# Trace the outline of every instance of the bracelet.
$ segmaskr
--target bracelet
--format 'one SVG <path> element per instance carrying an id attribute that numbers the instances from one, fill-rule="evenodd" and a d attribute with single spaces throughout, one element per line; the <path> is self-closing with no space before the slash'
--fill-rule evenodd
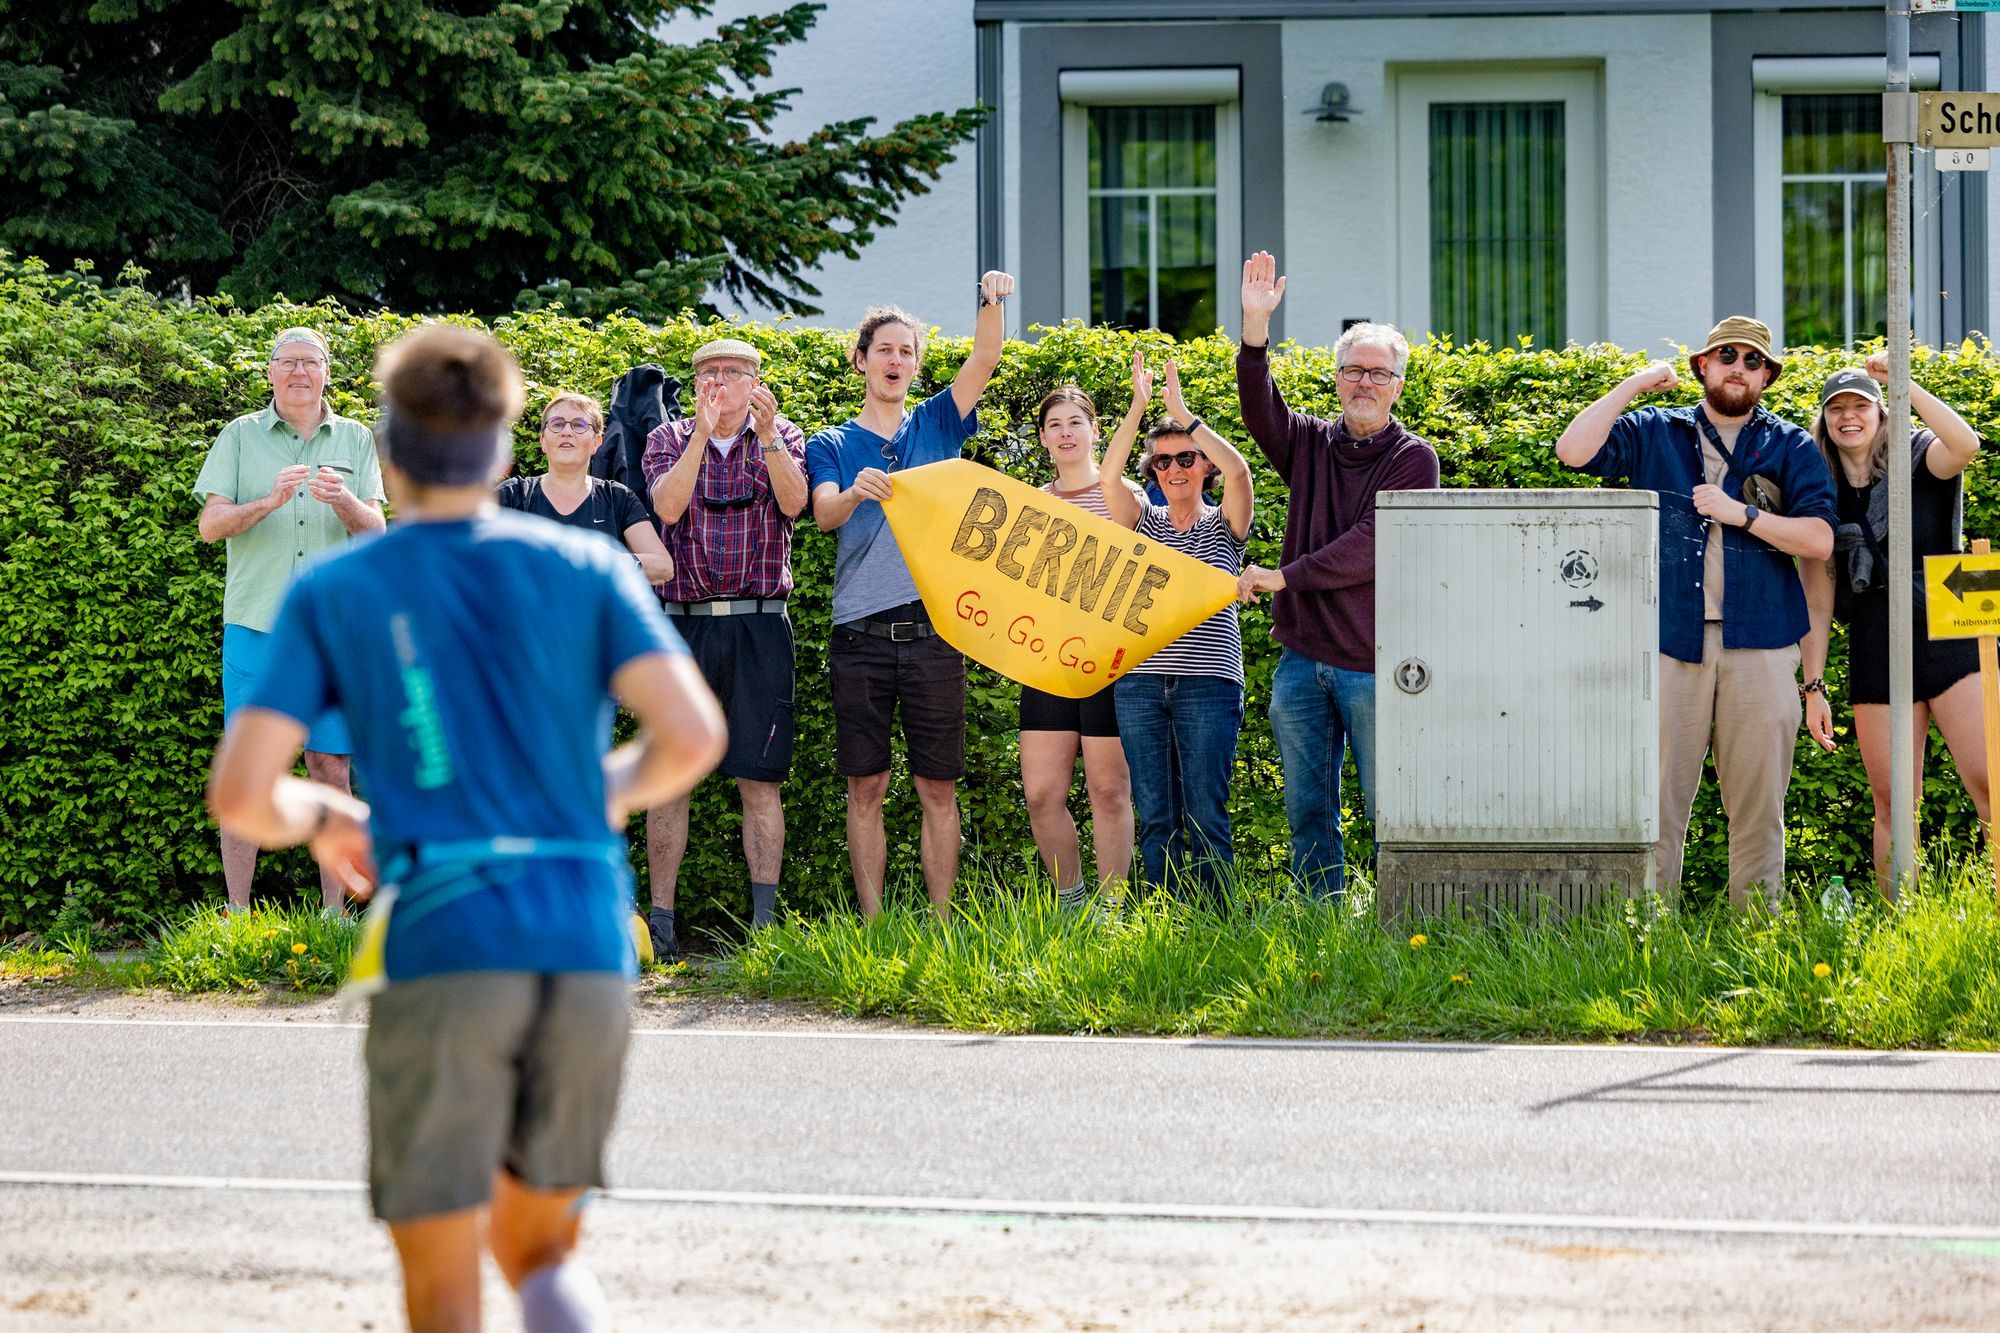
<path id="1" fill-rule="evenodd" d="M 767 455 L 776 452 L 781 452 L 784 447 L 781 443 L 771 443 L 761 446 L 760 453 Z"/>
<path id="2" fill-rule="evenodd" d="M 1826 696 L 1826 689 L 1824 677 L 1822 676 L 1802 685 L 1799 689 L 1799 693 L 1802 700 L 1809 694 L 1816 693 Z"/>
<path id="3" fill-rule="evenodd" d="M 1191 435 L 1205 424 L 1202 418 L 1197 415 L 1192 417 L 1185 427 L 1187 433 Z"/>

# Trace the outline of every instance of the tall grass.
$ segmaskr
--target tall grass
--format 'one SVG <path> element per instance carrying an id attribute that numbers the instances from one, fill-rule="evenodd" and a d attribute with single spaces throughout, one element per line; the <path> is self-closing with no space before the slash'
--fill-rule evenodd
<path id="1" fill-rule="evenodd" d="M 854 1015 L 892 1015 L 982 1031 L 1461 1039 L 1708 1039 L 1728 1043 L 1808 1042 L 1863 1046 L 2000 1047 L 2000 927 L 1986 862 L 1975 859 L 1929 871 L 1920 889 L 1892 907 L 1868 896 L 1844 913 L 1799 900 L 1778 914 L 1672 913 L 1653 903 L 1623 904 L 1564 922 L 1439 920 L 1392 933 L 1377 924 L 1361 896 L 1340 910 L 1253 888 L 1212 907 L 1158 895 L 1131 900 L 1114 912 L 1062 912 L 1045 890 L 1016 893 L 990 887 L 960 896 L 947 923 L 917 903 L 900 903 L 875 920 L 786 918 L 725 959 L 721 982 L 765 997 L 810 999 Z"/>

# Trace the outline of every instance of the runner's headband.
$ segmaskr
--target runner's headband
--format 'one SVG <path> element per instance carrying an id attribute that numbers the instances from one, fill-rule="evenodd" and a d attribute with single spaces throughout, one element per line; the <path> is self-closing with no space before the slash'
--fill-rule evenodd
<path id="1" fill-rule="evenodd" d="M 439 486 L 464 486 L 484 484 L 492 480 L 511 448 L 510 428 L 504 424 L 458 432 L 430 432 L 398 416 L 390 405 L 385 403 L 375 432 L 381 455 L 415 483 Z"/>

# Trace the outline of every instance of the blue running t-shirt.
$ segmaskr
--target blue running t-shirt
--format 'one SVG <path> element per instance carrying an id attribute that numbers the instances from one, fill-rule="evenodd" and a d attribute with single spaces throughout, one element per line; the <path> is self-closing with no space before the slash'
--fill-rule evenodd
<path id="1" fill-rule="evenodd" d="M 248 703 L 304 721 L 338 705 L 351 722 L 357 776 L 369 801 L 377 866 L 387 874 L 403 854 L 497 839 L 563 843 L 569 853 L 482 861 L 427 898 L 412 887 L 391 913 L 384 960 L 390 980 L 474 970 L 633 972 L 629 926 L 632 878 L 622 836 L 607 829 L 602 758 L 610 744 L 615 704 L 608 687 L 616 670 L 645 653 L 687 651 L 628 554 L 598 537 L 522 514 L 495 510 L 465 521 L 409 522 L 310 565 L 292 585 L 273 629 L 269 669 Z"/>

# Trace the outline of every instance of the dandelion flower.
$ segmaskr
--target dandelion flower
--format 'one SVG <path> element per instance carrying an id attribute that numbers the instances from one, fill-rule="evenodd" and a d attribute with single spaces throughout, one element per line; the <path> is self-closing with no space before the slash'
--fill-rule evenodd
<path id="1" fill-rule="evenodd" d="M 308 946 L 303 942 L 295 942 L 291 947 L 291 952 L 295 955 L 302 955 L 306 953 Z"/>
<path id="2" fill-rule="evenodd" d="M 262 938 L 267 939 L 274 938 L 281 933 L 276 928 L 267 928 L 262 934 Z"/>
<path id="3" fill-rule="evenodd" d="M 1308 980 L 1313 983 L 1319 983 L 1324 980 L 1323 973 L 1319 971 L 1311 971 L 1308 976 Z"/>
<path id="4" fill-rule="evenodd" d="M 1813 973 L 1816 978 L 1824 979 L 1830 976 L 1832 969 L 1826 962 L 1817 962 L 1813 968 Z"/>
<path id="5" fill-rule="evenodd" d="M 1461 973 L 1454 973 L 1450 978 L 1451 983 L 1457 985 L 1469 984 L 1469 978 L 1465 975 Z"/>
<path id="6" fill-rule="evenodd" d="M 1411 936 L 1409 940 L 1410 947 L 1414 949 L 1424 947 L 1428 942 L 1426 934 L 1418 933 Z"/>

